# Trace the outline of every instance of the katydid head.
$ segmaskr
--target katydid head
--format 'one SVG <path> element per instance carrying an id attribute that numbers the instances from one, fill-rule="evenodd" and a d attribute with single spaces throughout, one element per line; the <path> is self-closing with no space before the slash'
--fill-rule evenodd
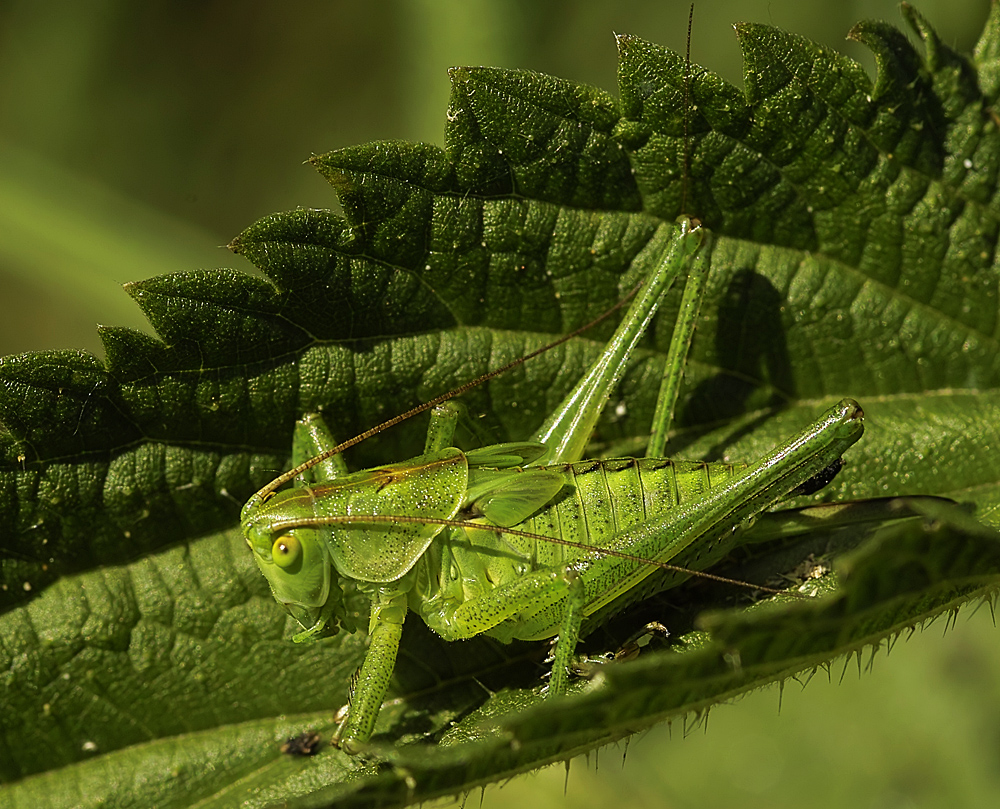
<path id="1" fill-rule="evenodd" d="M 275 532 L 263 522 L 251 517 L 244 519 L 242 526 L 247 543 L 259 568 L 268 582 L 275 600 L 285 608 L 305 631 L 296 636 L 296 640 L 309 640 L 322 631 L 326 634 L 336 634 L 343 611 L 343 594 L 325 542 L 317 530 L 303 527 Z"/>

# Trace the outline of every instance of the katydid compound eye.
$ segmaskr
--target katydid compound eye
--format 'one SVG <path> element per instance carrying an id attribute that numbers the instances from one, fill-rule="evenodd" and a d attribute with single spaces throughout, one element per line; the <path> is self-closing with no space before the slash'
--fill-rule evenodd
<path id="1" fill-rule="evenodd" d="M 273 543 L 272 550 L 272 559 L 275 565 L 282 568 L 288 568 L 295 564 L 300 558 L 302 554 L 302 549 L 300 541 L 292 535 L 287 535 L 279 538 Z"/>

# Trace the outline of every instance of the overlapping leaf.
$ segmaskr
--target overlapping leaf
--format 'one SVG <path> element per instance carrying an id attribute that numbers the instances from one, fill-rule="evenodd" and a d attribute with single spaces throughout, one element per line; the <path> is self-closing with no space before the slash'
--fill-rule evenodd
<path id="1" fill-rule="evenodd" d="M 852 33 L 875 51 L 879 71 L 874 87 L 857 64 L 798 38 L 762 26 L 738 26 L 746 61 L 746 95 L 696 68 L 688 90 L 680 58 L 634 37 L 620 37 L 620 97 L 543 75 L 485 69 L 455 70 L 445 151 L 395 142 L 343 150 L 313 161 L 338 191 L 346 217 L 311 210 L 274 215 L 249 228 L 232 246 L 263 270 L 266 281 L 224 271 L 157 278 L 128 287 L 163 341 L 106 328 L 107 363 L 73 352 L 21 355 L 0 363 L 3 463 L 0 493 L 2 707 L 4 779 L 44 772 L 8 791 L 14 806 L 39 794 L 71 804 L 102 795 L 115 804 L 159 767 L 182 774 L 172 794 L 148 793 L 150 803 L 231 802 L 237 778 L 252 802 L 421 799 L 570 755 L 662 717 L 691 710 L 871 643 L 997 584 L 996 536 L 950 512 L 908 527 L 870 551 L 838 597 L 814 607 L 717 621 L 715 645 L 698 654 L 659 656 L 600 675 L 609 684 L 555 710 L 537 703 L 538 651 L 475 642 L 458 653 L 409 625 L 397 690 L 411 697 L 379 720 L 382 741 L 444 737 L 440 751 L 396 752 L 382 771 L 327 750 L 308 771 L 263 743 L 307 725 L 328 723 L 362 650 L 356 637 L 303 648 L 285 643 L 287 624 L 234 537 L 219 535 L 168 550 L 156 550 L 233 524 L 240 501 L 285 465 L 293 420 L 320 408 L 343 437 L 578 326 L 617 300 L 647 271 L 677 214 L 695 214 L 717 233 L 709 294 L 692 360 L 678 444 L 692 457 L 753 457 L 814 415 L 823 400 L 849 394 L 864 402 L 869 429 L 831 495 L 944 494 L 972 503 L 989 523 L 998 523 L 998 368 L 997 177 L 1000 161 L 996 111 L 1000 16 L 995 7 L 973 63 L 948 50 L 914 11 L 906 12 L 926 44 L 922 58 L 899 32 L 883 24 L 861 24 Z M 490 439 L 530 434 L 598 349 L 606 327 L 489 385 L 469 400 Z M 601 441 L 635 450 L 652 409 L 675 303 L 671 300 L 622 387 L 620 406 L 602 425 Z M 353 462 L 395 459 L 417 451 L 418 425 L 373 441 Z M 496 696 L 473 714 L 491 674 L 525 688 Z M 478 723 L 499 716 L 506 730 L 483 741 Z M 743 675 L 726 667 L 737 650 Z M 917 566 L 923 578 L 892 574 Z"/>

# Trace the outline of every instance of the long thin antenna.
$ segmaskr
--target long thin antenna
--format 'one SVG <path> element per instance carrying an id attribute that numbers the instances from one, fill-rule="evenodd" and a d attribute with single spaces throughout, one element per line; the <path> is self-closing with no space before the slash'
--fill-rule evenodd
<path id="1" fill-rule="evenodd" d="M 248 502 L 263 501 L 272 495 L 277 489 L 303 472 L 365 440 L 416 415 L 432 408 L 496 377 L 501 375 L 507 371 L 580 335 L 596 325 L 624 306 L 635 294 L 642 285 L 638 284 L 620 301 L 596 318 L 571 332 L 517 359 L 490 371 L 445 393 L 435 397 L 403 413 L 369 429 L 338 445 L 313 457 L 280 475 L 259 490 Z"/>
<path id="2" fill-rule="evenodd" d="M 796 598 L 812 598 L 807 595 L 788 589 L 778 589 L 737 580 L 703 571 L 680 567 L 669 563 L 638 556 L 606 547 L 528 532 L 511 528 L 465 520 L 407 515 L 342 515 L 319 517 L 313 516 L 280 520 L 270 527 L 277 535 L 299 528 L 314 528 L 321 525 L 400 524 L 436 525 L 490 532 L 499 535 L 515 536 L 576 549 L 599 556 L 612 557 L 655 567 L 668 571 L 681 573 L 724 584 L 733 585 L 774 595 L 786 595 Z"/>
<path id="3" fill-rule="evenodd" d="M 694 3 L 692 2 L 689 8 L 689 14 L 686 45 L 684 82 L 683 105 L 683 159 L 681 215 L 688 215 L 688 188 L 690 169 L 690 129 L 691 96 L 690 91 L 691 69 L 691 44 L 693 25 Z"/>

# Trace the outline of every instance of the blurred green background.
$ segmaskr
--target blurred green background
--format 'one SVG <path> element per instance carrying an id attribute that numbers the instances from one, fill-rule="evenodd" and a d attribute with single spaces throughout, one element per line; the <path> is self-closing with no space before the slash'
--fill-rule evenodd
<path id="1" fill-rule="evenodd" d="M 166 272 L 223 266 L 249 267 L 222 247 L 244 227 L 270 212 L 298 207 L 335 207 L 333 192 L 304 161 L 311 155 L 370 140 L 398 138 L 441 144 L 448 93 L 447 66 L 485 64 L 533 69 L 615 90 L 616 57 L 612 32 L 628 32 L 683 50 L 688 3 L 659 0 L 540 2 L 536 0 L 306 0 L 290 3 L 135 0 L 0 0 L 0 344 L 0 354 L 51 348 L 83 348 L 100 353 L 96 323 L 146 327 L 119 284 Z M 873 672 L 859 679 L 852 664 L 842 684 L 821 674 L 802 693 L 794 682 L 786 687 L 780 716 L 777 687 L 712 712 L 708 732 L 659 729 L 631 742 L 624 770 L 617 750 L 604 751 L 597 763 L 574 762 L 565 794 L 561 767 L 486 791 L 484 807 L 509 804 L 603 807 L 624 801 L 637 806 L 1000 806 L 1000 647 L 989 609 L 965 612 L 942 640 L 943 621 L 877 659 Z M 692 58 L 739 85 L 742 66 L 732 22 L 753 21 L 773 24 L 840 50 L 872 66 L 865 49 L 843 40 L 854 21 L 875 17 L 902 24 L 895 1 L 805 3 L 801 0 L 700 0 L 696 10 Z M 970 51 L 986 17 L 989 0 L 925 0 L 916 4 L 948 43 Z"/>

